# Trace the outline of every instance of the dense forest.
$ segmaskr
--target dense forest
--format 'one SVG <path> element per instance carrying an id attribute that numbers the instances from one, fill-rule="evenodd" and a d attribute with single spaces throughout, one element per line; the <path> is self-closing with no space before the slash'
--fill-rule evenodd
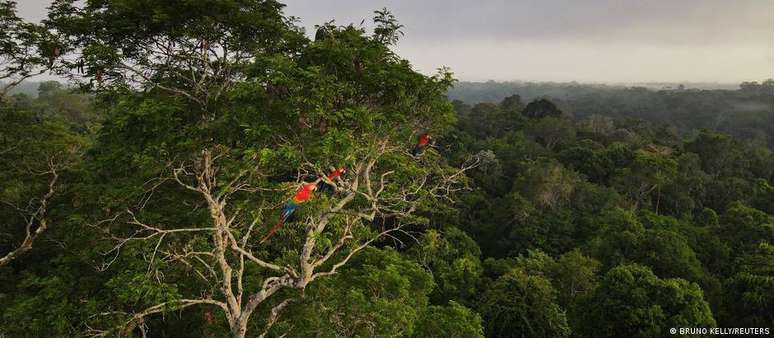
<path id="1" fill-rule="evenodd" d="M 3 80 L 0 111 L 0 337 L 670 337 L 669 328 L 769 328 L 774 321 L 774 139 L 774 114 L 763 106 L 774 102 L 772 83 L 745 83 L 740 90 L 658 90 L 577 85 L 565 97 L 549 90 L 517 91 L 464 102 L 451 72 L 442 67 L 435 76 L 422 75 L 392 50 L 402 35 L 402 26 L 387 9 L 374 12 L 373 29 L 325 23 L 309 36 L 272 0 L 133 1 L 123 0 L 54 1 L 45 20 L 37 25 L 19 18 L 13 1 L 0 0 L 0 76 Z M 66 83 L 41 81 L 34 96 L 15 89 L 45 72 L 69 79 Z"/>
<path id="2" fill-rule="evenodd" d="M 480 83 L 464 82 L 456 84 L 449 92 L 450 98 L 472 104 L 485 102 L 497 103 L 509 96 L 517 94 L 526 101 L 541 98 L 549 98 L 567 115 L 577 119 L 600 116 L 618 119 L 639 119 L 658 124 L 667 124 L 675 128 L 681 135 L 695 136 L 697 131 L 703 129 L 715 130 L 737 137 L 774 146 L 774 79 L 745 82 L 733 89 L 723 85 L 695 84 L 693 88 L 680 84 L 659 87 L 594 85 L 572 83 L 486 82 Z"/>

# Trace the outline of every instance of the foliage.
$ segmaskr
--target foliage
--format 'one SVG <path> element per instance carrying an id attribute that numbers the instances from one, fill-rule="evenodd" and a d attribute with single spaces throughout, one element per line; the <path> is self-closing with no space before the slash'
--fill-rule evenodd
<path id="1" fill-rule="evenodd" d="M 482 271 L 480 259 L 481 252 L 476 243 L 464 232 L 455 228 L 447 228 L 442 233 L 432 230 L 425 233 L 421 239 L 421 243 L 410 250 L 416 256 L 419 263 L 433 273 L 433 278 L 437 286 L 433 291 L 430 297 L 434 304 L 444 304 L 450 301 L 454 301 L 464 304 L 472 304 L 475 300 L 478 293 L 477 284 Z"/>
<path id="2" fill-rule="evenodd" d="M 727 287 L 726 301 L 731 307 L 728 315 L 743 325 L 763 325 L 772 321 L 772 308 L 774 304 L 774 249 L 767 241 L 761 241 L 757 248 L 741 256 L 738 260 L 738 272 L 726 281 Z"/>
<path id="3" fill-rule="evenodd" d="M 548 280 L 544 277 L 532 275 L 522 269 L 517 268 L 512 270 L 499 278 L 484 292 L 480 301 L 479 310 L 485 322 L 485 331 L 488 335 L 502 337 L 540 336 L 563 337 L 569 336 L 571 332 L 565 314 L 556 302 L 556 291 Z"/>
<path id="4" fill-rule="evenodd" d="M 307 289 L 304 301 L 294 305 L 287 310 L 291 315 L 275 327 L 278 333 L 286 332 L 298 337 L 337 336 L 358 336 L 381 337 L 410 336 L 415 332 L 417 323 L 425 310 L 431 311 L 428 307 L 428 296 L 434 285 L 431 275 L 417 264 L 410 261 L 393 250 L 369 249 L 354 259 L 347 269 L 337 276 L 328 279 Z"/>
<path id="5" fill-rule="evenodd" d="M 522 112 L 524 115 L 530 118 L 539 119 L 546 117 L 558 117 L 562 115 L 561 111 L 554 103 L 549 100 L 545 99 L 538 99 L 531 102 L 526 106 Z"/>
<path id="6" fill-rule="evenodd" d="M 55 31 L 49 30 L 40 25 L 27 22 L 17 14 L 16 1 L 8 0 L 1 0 L 0 5 L 0 101 L 5 101 L 9 91 L 26 79 L 42 74 L 48 70 L 54 69 L 64 51 L 65 46 Z"/>
<path id="7" fill-rule="evenodd" d="M 541 82 L 461 82 L 449 91 L 449 98 L 472 104 L 488 102 L 498 102 L 516 93 L 524 100 L 536 100 L 545 98 L 559 105 L 564 114 L 580 120 L 594 118 L 601 122 L 603 117 L 621 121 L 627 119 L 641 119 L 657 125 L 665 123 L 684 135 L 703 129 L 716 131 L 732 135 L 740 140 L 747 140 L 774 146 L 774 125 L 771 112 L 774 102 L 774 92 L 769 81 L 744 83 L 737 87 L 714 84 L 703 86 L 696 84 L 696 88 L 670 88 L 668 84 L 661 86 L 634 86 Z"/>
<path id="8" fill-rule="evenodd" d="M 482 338 L 484 335 L 481 318 L 476 312 L 451 300 L 448 306 L 430 306 L 418 323 L 417 328 L 413 336 L 416 337 L 449 337 L 460 338 L 467 337 Z"/>
<path id="9" fill-rule="evenodd" d="M 703 299 L 701 288 L 697 285 L 681 279 L 659 279 L 646 267 L 639 265 L 621 265 L 604 274 L 599 286 L 584 306 L 586 322 L 590 325 L 584 327 L 584 335 L 592 337 L 618 337 L 622 335 L 636 337 L 664 336 L 669 328 L 680 327 L 714 327 L 715 323 L 708 305 Z"/>

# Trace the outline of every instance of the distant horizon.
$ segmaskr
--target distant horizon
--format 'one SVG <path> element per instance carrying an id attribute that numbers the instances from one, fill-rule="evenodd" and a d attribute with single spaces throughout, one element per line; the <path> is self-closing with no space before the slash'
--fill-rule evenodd
<path id="1" fill-rule="evenodd" d="M 495 80 L 473 81 L 458 79 L 458 83 L 483 84 L 488 83 L 507 84 L 511 83 L 516 84 L 543 84 L 566 85 L 575 84 L 579 85 L 596 86 L 623 87 L 644 87 L 650 89 L 663 89 L 682 85 L 687 89 L 720 90 L 734 90 L 739 89 L 742 82 L 738 83 L 730 82 L 698 82 L 684 81 L 680 82 L 658 81 L 634 82 L 592 82 L 570 81 L 550 81 L 528 80 L 513 80 L 499 81 Z M 762 80 L 755 80 L 759 82 Z"/>
<path id="2" fill-rule="evenodd" d="M 676 89 L 679 85 L 683 85 L 685 89 L 706 90 L 715 90 L 732 91 L 740 89 L 740 83 L 706 82 L 630 82 L 622 83 L 591 82 L 569 81 L 564 82 L 554 81 L 522 80 L 517 80 L 499 81 L 495 80 L 477 81 L 470 81 L 459 79 L 456 83 L 469 84 L 485 84 L 489 83 L 504 84 L 525 84 L 548 85 L 571 85 L 575 84 L 583 86 L 607 86 L 613 89 L 618 88 L 623 88 L 642 87 L 654 91 L 668 89 Z M 67 80 L 54 78 L 50 79 L 34 78 L 23 82 L 9 92 L 11 94 L 24 93 L 33 97 L 37 97 L 38 88 L 37 84 L 48 81 L 57 81 L 66 85 L 71 85 Z M 449 90 L 449 94 L 461 89 L 453 85 Z"/>
<path id="3" fill-rule="evenodd" d="M 478 80 L 456 79 L 460 82 L 481 83 L 491 82 L 502 83 L 543 83 L 566 84 L 573 83 L 595 85 L 614 85 L 637 84 L 682 84 L 686 85 L 691 84 L 709 84 L 732 85 L 738 85 L 744 82 L 751 82 L 753 81 L 760 82 L 765 79 L 738 82 L 727 81 L 729 82 L 717 81 L 625 81 L 615 82 L 593 81 L 578 81 L 574 80 L 566 81 L 555 81 L 545 80 L 523 79 L 499 80 L 492 79 L 482 80 Z"/>
<path id="4" fill-rule="evenodd" d="M 533 79 L 521 79 L 499 80 L 494 79 L 478 80 L 472 80 L 459 78 L 455 78 L 457 82 L 476 83 L 486 83 L 490 82 L 501 83 L 534 83 L 557 84 L 571 84 L 575 83 L 585 85 L 625 85 L 648 84 L 672 84 L 677 85 L 681 84 L 686 85 L 693 84 L 710 85 L 714 84 L 721 85 L 739 85 L 745 82 L 760 82 L 766 80 L 766 78 L 739 82 L 725 81 L 624 81 L 616 82 L 594 81 L 580 81 L 576 80 L 562 81 L 543 80 Z M 37 83 L 49 81 L 56 81 L 62 83 L 68 83 L 68 80 L 60 77 L 44 74 L 24 81 L 21 83 Z"/>
<path id="5" fill-rule="evenodd" d="M 689 86 L 704 86 L 704 87 L 716 85 L 722 87 L 718 89 L 724 89 L 730 86 L 738 87 L 745 81 L 737 83 L 733 82 L 709 81 L 680 81 L 676 82 L 670 81 L 638 81 L 616 82 L 582 81 L 556 81 L 516 79 L 510 80 L 496 80 L 492 79 L 484 80 L 476 80 L 456 79 L 458 83 L 498 83 L 503 84 L 512 83 L 525 84 L 529 83 L 540 84 L 567 84 L 590 85 L 615 86 L 643 86 L 648 87 L 648 85 L 654 86 L 675 85 L 683 85 L 687 88 L 692 88 Z M 26 80 L 18 85 L 21 86 L 50 81 L 55 81 L 65 84 L 69 84 L 69 80 L 53 76 L 42 75 L 40 76 L 31 78 Z M 752 80 L 749 82 L 760 82 L 766 79 L 760 79 L 758 80 Z"/>
<path id="6" fill-rule="evenodd" d="M 682 84 L 687 85 L 691 84 L 696 85 L 708 85 L 737 86 L 744 82 L 760 82 L 774 77 L 774 75 L 770 76 L 763 75 L 759 78 L 755 78 L 738 81 L 726 80 L 686 80 L 682 81 L 666 80 L 623 80 L 619 81 L 587 80 L 575 80 L 523 79 L 519 78 L 511 79 L 496 79 L 492 78 L 486 79 L 468 79 L 459 77 L 454 73 L 454 69 L 450 69 L 456 80 L 460 82 L 483 83 L 492 81 L 500 83 L 516 82 L 525 83 L 531 82 L 534 83 L 574 83 L 596 85 L 627 85 L 650 84 L 673 84 L 677 85 Z M 47 74 L 42 74 L 24 82 L 33 82 L 56 81 L 65 83 L 69 80 L 55 75 Z M 424 71 L 421 69 L 415 69 L 427 75 L 432 75 L 431 72 Z"/>

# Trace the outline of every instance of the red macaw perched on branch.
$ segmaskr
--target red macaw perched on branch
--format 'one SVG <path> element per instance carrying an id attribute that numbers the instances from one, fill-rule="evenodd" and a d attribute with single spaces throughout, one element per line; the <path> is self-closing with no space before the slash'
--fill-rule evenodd
<path id="1" fill-rule="evenodd" d="M 311 183 L 303 184 L 301 188 L 296 193 L 294 197 L 289 201 L 287 203 L 281 214 L 279 222 L 261 239 L 261 244 L 271 238 L 275 232 L 281 228 L 284 224 L 299 207 L 313 196 L 313 192 L 317 189 L 317 185 L 321 179 L 319 179 Z"/>
<path id="2" fill-rule="evenodd" d="M 322 192 L 335 193 L 337 188 L 336 185 L 336 181 L 340 179 L 342 175 L 346 174 L 346 168 L 331 168 L 330 172 L 327 176 L 327 180 L 322 180 L 320 190 Z"/>
<path id="3" fill-rule="evenodd" d="M 430 140 L 432 139 L 432 135 L 428 132 L 426 133 L 425 133 L 420 136 L 416 145 L 412 152 L 412 155 L 416 157 L 416 156 L 420 156 L 427 148 L 430 144 Z"/>

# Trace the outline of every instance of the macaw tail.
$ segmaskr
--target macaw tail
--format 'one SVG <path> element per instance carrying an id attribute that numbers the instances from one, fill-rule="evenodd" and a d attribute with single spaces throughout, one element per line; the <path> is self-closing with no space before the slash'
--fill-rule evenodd
<path id="1" fill-rule="evenodd" d="M 286 205 L 281 215 L 281 220 L 286 221 L 291 220 L 291 217 L 296 210 L 300 207 L 300 203 L 299 203 L 295 201 L 291 200 Z"/>
<path id="2" fill-rule="evenodd" d="M 288 202 L 283 211 L 277 224 L 272 228 L 269 231 L 261 240 L 260 243 L 263 243 L 271 238 L 275 232 L 279 230 L 290 217 L 293 213 L 300 205 L 291 201 Z"/>
<path id="3" fill-rule="evenodd" d="M 284 225 L 285 221 L 285 217 L 281 217 L 278 223 L 273 227 L 272 227 L 269 231 L 260 241 L 261 244 L 269 240 L 273 235 L 276 231 L 277 231 Z"/>

